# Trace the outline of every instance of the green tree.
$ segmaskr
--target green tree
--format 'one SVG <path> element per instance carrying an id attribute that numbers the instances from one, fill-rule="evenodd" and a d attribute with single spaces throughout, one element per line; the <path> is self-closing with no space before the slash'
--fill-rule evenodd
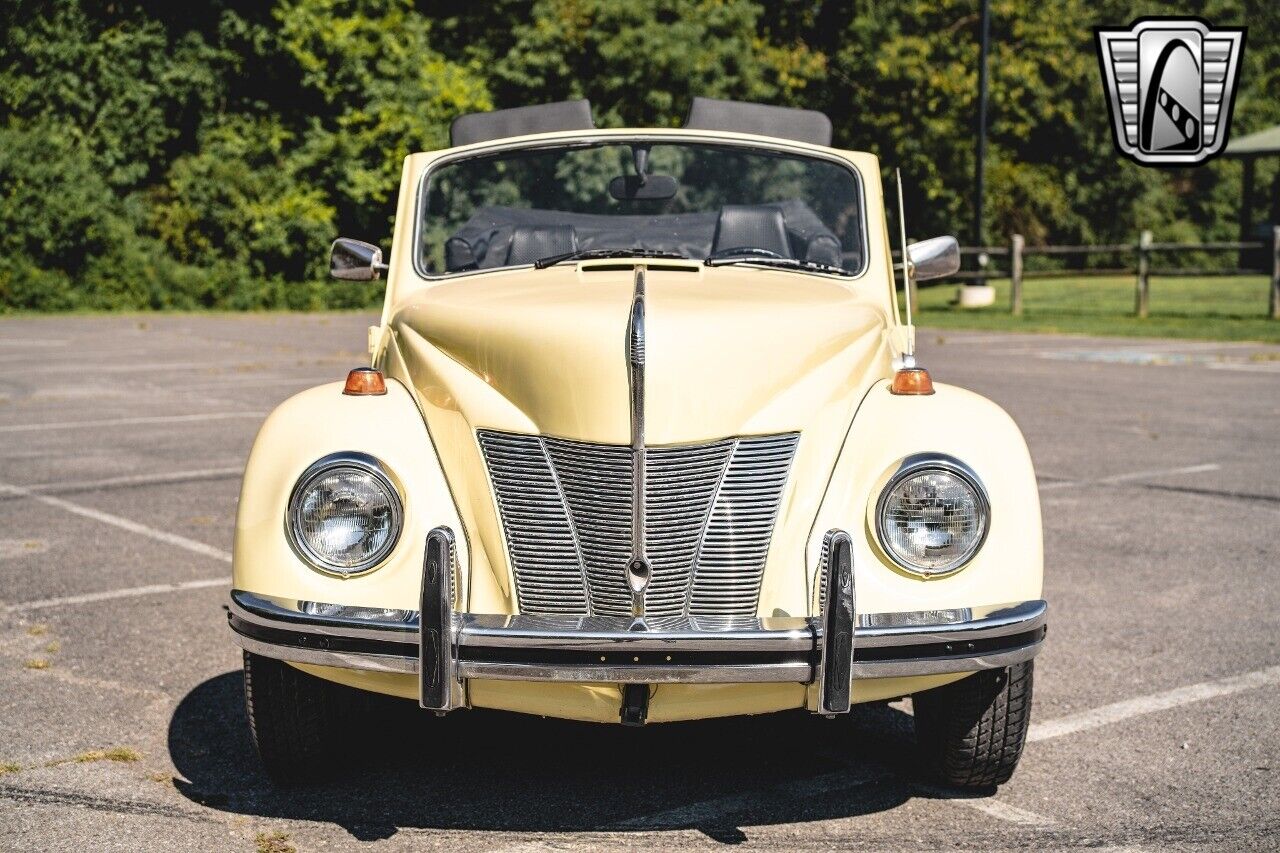
<path id="1" fill-rule="evenodd" d="M 322 96 L 326 114 L 313 118 L 306 129 L 305 156 L 315 166 L 309 177 L 328 189 L 341 208 L 341 224 L 374 238 L 386 232 L 398 187 L 403 158 L 411 152 L 446 147 L 448 125 L 457 114 L 488 109 L 492 106 L 486 84 L 476 69 L 448 60 L 433 48 L 431 20 L 413 10 L 410 0 L 283 0 L 275 7 L 281 50 L 300 67 L 302 85 Z"/>
<path id="2" fill-rule="evenodd" d="M 233 58 L 192 31 L 173 37 L 158 22 L 139 16 L 119 18 L 106 13 L 94 18 L 77 0 L 55 0 L 50 4 L 16 4 L 0 47 L 0 112 L 24 119 L 55 118 L 70 137 L 86 145 L 108 184 L 127 191 L 151 178 L 180 140 L 183 128 L 198 123 L 199 116 L 216 108 L 222 91 L 222 70 Z"/>
<path id="3" fill-rule="evenodd" d="M 165 251 L 163 245 L 139 232 L 143 206 L 137 196 L 120 197 L 103 176 L 96 160 L 65 126 L 52 123 L 21 124 L 13 120 L 0 130 L 0 256 L 0 306 L 40 310 L 62 310 L 78 308 L 154 308 L 197 307 L 211 302 L 200 300 L 196 294 L 207 285 L 208 275 L 174 261 Z"/>
<path id="4" fill-rule="evenodd" d="M 592 101 L 599 125 L 668 126 L 680 124 L 693 95 L 761 100 L 785 99 L 819 76 L 824 59 L 798 44 L 772 45 L 759 34 L 764 11 L 759 4 L 745 0 L 636 0 L 624 4 L 605 0 L 537 0 L 513 28 L 513 44 L 493 65 L 494 90 L 503 106 L 585 97 Z"/>
<path id="5" fill-rule="evenodd" d="M 324 273 L 324 252 L 333 235 L 335 210 L 320 187 L 310 184 L 299 175 L 307 164 L 294 151 L 294 135 L 274 119 L 232 116 L 212 122 L 202 133 L 197 151 L 174 160 L 163 183 L 151 193 L 151 226 L 169 248 L 172 255 L 183 262 L 206 266 L 230 261 L 241 265 L 257 277 L 281 276 L 293 281 L 321 278 Z"/>
<path id="6" fill-rule="evenodd" d="M 450 122 L 459 113 L 587 96 L 601 125 L 678 125 L 696 94 L 823 109 L 834 120 L 836 145 L 877 153 L 886 167 L 903 167 L 912 233 L 971 233 L 979 0 L 812 0 L 782 3 L 744 0 L 492 0 L 483 4 L 458 0 L 216 0 L 194 5 L 154 0 L 6 0 L 0 10 L 0 308 L 358 306 L 377 299 L 377 290 L 334 286 L 323 279 L 325 246 L 338 232 L 386 242 L 405 154 L 445 146 Z M 1128 242 L 1143 227 L 1168 240 L 1234 238 L 1242 177 L 1238 160 L 1179 170 L 1147 169 L 1117 155 L 1112 143 L 1090 28 L 1170 11 L 1155 0 L 993 0 L 990 133 L 986 231 L 993 242 L 1016 230 L 1034 242 Z M 1280 5 L 1266 0 L 1194 0 L 1176 12 L 1250 27 L 1233 125 L 1236 136 L 1280 122 Z M 1259 161 L 1258 186 L 1273 186 L 1280 163 Z M 1219 255 L 1188 263 L 1230 262 Z"/>

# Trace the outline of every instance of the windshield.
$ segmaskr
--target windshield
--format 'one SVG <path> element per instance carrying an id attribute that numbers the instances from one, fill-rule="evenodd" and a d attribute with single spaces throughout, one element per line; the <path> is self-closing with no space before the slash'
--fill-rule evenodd
<path id="1" fill-rule="evenodd" d="M 653 256 L 710 259 L 714 263 L 784 263 L 796 268 L 852 274 L 863 267 L 861 200 L 858 179 L 850 167 L 828 160 L 750 147 L 676 142 L 629 141 L 511 150 L 447 163 L 431 171 L 422 199 L 419 258 L 423 271 L 435 275 L 629 252 Z"/>

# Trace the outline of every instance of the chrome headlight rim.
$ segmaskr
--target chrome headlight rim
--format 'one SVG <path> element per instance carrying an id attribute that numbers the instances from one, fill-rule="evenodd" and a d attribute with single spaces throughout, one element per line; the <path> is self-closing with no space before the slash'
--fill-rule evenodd
<path id="1" fill-rule="evenodd" d="M 952 575 L 967 567 L 982 549 L 991 526 L 991 505 L 985 486 L 971 467 L 955 457 L 938 453 L 921 453 L 903 458 L 881 489 L 874 510 L 875 533 L 879 548 L 899 569 L 917 578 L 934 579 Z M 888 499 L 893 490 L 905 480 L 928 472 L 938 472 L 956 476 L 974 492 L 982 524 L 979 534 L 970 547 L 961 555 L 946 565 L 938 567 L 923 567 L 913 563 L 897 552 L 890 544 L 885 532 L 885 511 Z"/>
<path id="2" fill-rule="evenodd" d="M 380 568 L 394 551 L 403 532 L 403 493 L 397 482 L 383 463 L 371 455 L 354 451 L 342 451 L 325 456 L 308 466 L 299 477 L 291 492 L 284 520 L 286 538 L 297 556 L 310 567 L 324 574 L 341 578 L 349 578 L 369 573 Z M 332 563 L 309 546 L 297 530 L 298 511 L 309 488 L 322 478 L 344 469 L 370 475 L 387 494 L 391 511 L 391 535 L 379 550 L 358 564 L 347 566 Z"/>

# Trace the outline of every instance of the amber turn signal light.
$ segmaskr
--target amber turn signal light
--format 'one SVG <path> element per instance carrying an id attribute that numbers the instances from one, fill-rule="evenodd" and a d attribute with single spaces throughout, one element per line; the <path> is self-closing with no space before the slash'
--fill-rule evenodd
<path id="1" fill-rule="evenodd" d="M 383 395 L 387 393 L 385 379 L 381 371 L 373 368 L 364 367 L 352 369 L 349 373 L 342 394 L 354 396 Z"/>
<path id="2" fill-rule="evenodd" d="M 895 373 L 890 390 L 893 395 L 930 395 L 935 393 L 930 375 L 926 369 L 918 367 L 902 368 Z"/>

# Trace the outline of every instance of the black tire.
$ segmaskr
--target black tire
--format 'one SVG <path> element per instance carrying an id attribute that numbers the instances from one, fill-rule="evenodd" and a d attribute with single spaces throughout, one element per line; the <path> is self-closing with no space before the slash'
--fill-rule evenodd
<path id="1" fill-rule="evenodd" d="M 281 661 L 246 652 L 243 657 L 245 705 L 251 736 L 264 768 L 273 781 L 283 785 L 293 785 L 327 778 L 347 764 L 360 717 L 368 698 L 362 692 L 312 676 Z"/>
<path id="2" fill-rule="evenodd" d="M 922 760 L 929 775 L 946 785 L 962 788 L 987 788 L 1007 782 L 1015 770 L 1021 757 L 1029 725 L 1033 688 L 1033 661 L 1028 661 L 1004 669 L 984 671 L 944 686 L 913 696 L 915 727 Z"/>

